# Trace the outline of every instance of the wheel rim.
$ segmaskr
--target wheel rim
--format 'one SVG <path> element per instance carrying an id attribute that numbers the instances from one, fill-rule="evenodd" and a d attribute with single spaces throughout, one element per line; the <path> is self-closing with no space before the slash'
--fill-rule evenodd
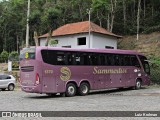
<path id="1" fill-rule="evenodd" d="M 137 88 L 140 88 L 141 86 L 141 84 L 139 80 L 137 83 Z"/>
<path id="2" fill-rule="evenodd" d="M 14 89 L 13 85 L 9 85 L 9 90 L 13 90 Z"/>
<path id="3" fill-rule="evenodd" d="M 88 91 L 88 87 L 85 85 L 83 85 L 81 89 L 82 93 L 87 93 Z"/>
<path id="4" fill-rule="evenodd" d="M 75 88 L 73 86 L 69 86 L 68 88 L 68 92 L 71 96 L 72 95 L 75 93 Z"/>

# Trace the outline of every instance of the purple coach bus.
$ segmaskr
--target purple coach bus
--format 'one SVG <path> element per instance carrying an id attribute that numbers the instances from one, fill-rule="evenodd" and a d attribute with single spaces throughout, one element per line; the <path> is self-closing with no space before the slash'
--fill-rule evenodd
<path id="1" fill-rule="evenodd" d="M 22 50 L 20 57 L 21 61 L 20 62 L 20 73 L 21 89 L 26 92 L 35 93 L 40 93 L 40 94 L 44 93 L 48 95 L 53 95 L 57 93 L 65 93 L 65 95 L 70 97 L 76 94 L 82 95 L 87 95 L 90 90 L 96 90 L 112 88 L 123 88 L 132 87 L 136 89 L 140 89 L 144 85 L 150 85 L 149 73 L 150 75 L 150 68 L 147 60 L 145 56 L 141 54 L 134 51 L 128 50 L 99 49 L 75 49 L 67 48 L 45 47 L 36 47 L 34 48 L 30 48 Z"/>

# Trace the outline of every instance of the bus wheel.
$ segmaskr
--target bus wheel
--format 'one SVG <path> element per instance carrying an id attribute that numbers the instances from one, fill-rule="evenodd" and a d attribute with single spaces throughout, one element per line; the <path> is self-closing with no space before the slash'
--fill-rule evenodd
<path id="1" fill-rule="evenodd" d="M 141 88 L 141 82 L 142 81 L 138 80 L 137 79 L 135 89 L 137 90 Z"/>
<path id="2" fill-rule="evenodd" d="M 76 93 L 76 88 L 75 84 L 71 83 L 69 83 L 68 85 L 67 83 L 66 92 L 67 93 L 65 93 L 67 97 L 71 97 L 75 95 Z"/>
<path id="3" fill-rule="evenodd" d="M 89 84 L 85 82 L 81 83 L 81 84 L 78 90 L 78 91 L 81 96 L 84 96 L 88 94 L 90 89 Z"/>

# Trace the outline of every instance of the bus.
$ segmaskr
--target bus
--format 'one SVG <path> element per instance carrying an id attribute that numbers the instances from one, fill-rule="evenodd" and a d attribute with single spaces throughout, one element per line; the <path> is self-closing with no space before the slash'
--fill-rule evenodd
<path id="1" fill-rule="evenodd" d="M 53 95 L 58 93 L 63 94 L 65 93 L 65 96 L 71 97 L 77 94 L 83 96 L 88 94 L 91 90 L 95 90 L 115 88 L 127 88 L 131 87 L 139 90 L 142 86 L 150 84 L 150 69 L 148 61 L 146 57 L 142 54 L 135 51 L 129 50 L 124 50 L 102 49 L 78 49 L 68 48 L 46 47 L 33 47 L 35 48 L 30 48 L 22 50 L 20 57 L 21 61 L 20 62 L 20 73 L 21 89 L 26 92 L 33 93 L 38 93 L 42 94 Z"/>

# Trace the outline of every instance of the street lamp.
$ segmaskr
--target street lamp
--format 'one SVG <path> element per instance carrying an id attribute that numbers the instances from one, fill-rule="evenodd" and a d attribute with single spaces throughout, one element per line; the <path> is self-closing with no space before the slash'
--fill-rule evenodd
<path id="1" fill-rule="evenodd" d="M 29 46 L 29 23 L 30 9 L 30 0 L 28 0 L 28 4 L 27 15 L 27 19 L 26 32 L 26 48 L 30 47 Z"/>
<path id="2" fill-rule="evenodd" d="M 91 27 L 90 23 L 91 19 L 90 21 L 90 16 L 92 8 L 88 8 L 90 9 L 87 9 L 87 12 L 89 16 L 89 49 L 90 47 L 90 30 L 91 28 L 90 25 Z"/>

